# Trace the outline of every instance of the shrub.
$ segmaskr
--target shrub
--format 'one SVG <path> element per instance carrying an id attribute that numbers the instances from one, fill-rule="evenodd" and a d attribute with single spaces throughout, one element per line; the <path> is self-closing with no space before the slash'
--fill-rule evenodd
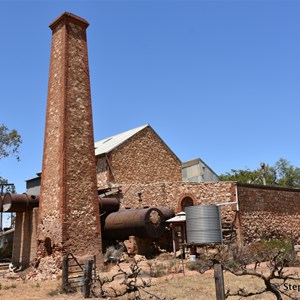
<path id="1" fill-rule="evenodd" d="M 54 289 L 56 290 L 53 290 L 47 293 L 47 295 L 53 297 L 58 295 L 59 294 L 59 290 L 58 289 Z"/>
<path id="2" fill-rule="evenodd" d="M 149 275 L 152 277 L 159 277 L 165 275 L 167 273 L 166 270 L 166 266 L 162 263 L 150 261 L 147 262 L 147 263 L 149 267 Z"/>
<path id="3" fill-rule="evenodd" d="M 122 254 L 124 250 L 124 246 L 123 245 L 119 245 L 119 247 L 111 246 L 107 247 L 106 251 L 103 257 L 105 263 L 118 263 L 120 260 Z"/>

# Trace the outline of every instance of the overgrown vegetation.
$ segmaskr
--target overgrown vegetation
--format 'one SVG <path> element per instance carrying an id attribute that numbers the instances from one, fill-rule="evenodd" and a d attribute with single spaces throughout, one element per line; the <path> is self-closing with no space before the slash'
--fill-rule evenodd
<path id="1" fill-rule="evenodd" d="M 152 299 L 165 300 L 167 298 L 161 298 L 145 289 L 152 286 L 152 285 L 150 280 L 145 280 L 141 275 L 142 269 L 138 265 L 138 261 L 133 261 L 130 266 L 129 271 L 124 270 L 118 262 L 118 271 L 111 277 L 102 277 L 98 276 L 97 280 L 93 286 L 93 292 L 92 292 L 95 297 L 106 298 L 110 299 L 113 298 L 118 298 L 127 295 L 127 299 L 134 299 L 139 300 L 144 299 L 142 294 L 144 294 Z"/>
<path id="2" fill-rule="evenodd" d="M 291 239 L 275 239 L 260 241 L 256 243 L 242 247 L 237 247 L 236 245 L 226 246 L 223 245 L 218 247 L 218 251 L 206 256 L 194 263 L 190 264 L 189 268 L 202 273 L 211 268 L 217 263 L 221 263 L 224 270 L 238 276 L 250 275 L 261 279 L 265 286 L 258 290 L 250 291 L 243 287 L 239 287 L 236 291 L 227 290 L 226 294 L 226 298 L 233 296 L 247 297 L 255 295 L 260 295 L 267 292 L 271 292 L 275 296 L 277 300 L 282 300 L 282 294 L 291 299 L 297 299 L 289 293 L 288 288 L 289 288 L 288 281 L 300 280 L 298 274 L 289 271 L 288 267 L 299 265 L 294 249 L 294 245 Z M 259 268 L 262 262 L 267 262 L 268 271 L 262 272 Z M 248 267 L 250 263 L 254 263 L 252 267 Z"/>

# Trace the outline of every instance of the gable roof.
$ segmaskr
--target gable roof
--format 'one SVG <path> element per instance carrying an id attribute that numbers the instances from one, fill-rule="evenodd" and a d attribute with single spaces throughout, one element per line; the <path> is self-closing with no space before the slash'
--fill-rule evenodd
<path id="1" fill-rule="evenodd" d="M 97 142 L 95 142 L 95 155 L 97 156 L 103 154 L 108 153 L 120 145 L 133 136 L 137 133 L 141 131 L 145 128 L 151 126 L 148 124 L 146 124 L 141 126 L 122 133 L 106 138 Z"/>

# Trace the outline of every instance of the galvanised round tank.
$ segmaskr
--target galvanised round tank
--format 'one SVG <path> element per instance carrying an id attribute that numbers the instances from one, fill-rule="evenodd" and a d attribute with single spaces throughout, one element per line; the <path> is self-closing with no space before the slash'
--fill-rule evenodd
<path id="1" fill-rule="evenodd" d="M 185 207 L 186 217 L 186 224 L 187 242 L 193 244 L 201 244 L 218 243 L 222 243 L 222 230 L 220 214 L 220 210 L 218 206 L 214 205 L 206 205 L 204 206 L 191 206 Z"/>
<path id="2" fill-rule="evenodd" d="M 123 209 L 116 212 L 110 214 L 106 217 L 104 226 L 103 231 L 103 238 L 111 240 L 123 240 L 128 239 L 129 236 L 144 237 L 158 238 L 164 233 L 165 229 L 165 219 L 163 213 L 159 209 L 155 208 L 135 208 L 131 209 Z"/>

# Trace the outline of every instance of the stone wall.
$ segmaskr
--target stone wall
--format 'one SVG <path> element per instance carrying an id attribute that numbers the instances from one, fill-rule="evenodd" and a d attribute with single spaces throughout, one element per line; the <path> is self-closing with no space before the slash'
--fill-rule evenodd
<path id="1" fill-rule="evenodd" d="M 159 206 L 163 205 L 171 207 L 177 212 L 179 212 L 181 201 L 186 197 L 191 197 L 195 205 L 202 205 L 215 204 L 225 202 L 235 201 L 235 193 L 234 184 L 230 182 L 204 183 L 184 182 L 179 181 L 175 182 L 159 182 L 144 184 L 121 184 L 121 188 L 123 193 L 122 206 L 125 207 L 137 207 L 140 203 L 139 198 L 142 198 L 141 206 Z"/>
<path id="2" fill-rule="evenodd" d="M 240 216 L 242 235 L 245 242 L 252 242 L 256 240 L 264 238 L 287 237 L 292 237 L 296 243 L 300 243 L 300 190 L 281 188 L 275 188 L 269 187 L 238 184 L 238 194 L 240 210 Z"/>
<path id="3" fill-rule="evenodd" d="M 177 214 L 182 209 L 181 204 L 183 199 L 187 197 L 191 198 L 194 205 L 202 205 L 217 204 L 236 201 L 235 188 L 235 184 L 230 182 L 204 183 L 182 182 L 156 182 L 158 183 L 140 184 L 122 184 L 121 187 L 123 194 L 123 198 L 121 202 L 122 207 L 166 206 L 173 208 Z M 221 206 L 222 226 L 224 231 L 223 233 L 227 240 L 229 235 L 233 234 L 236 237 L 235 228 L 239 225 L 236 218 L 236 204 Z"/>
<path id="4" fill-rule="evenodd" d="M 106 158 L 105 156 L 99 156 L 97 157 L 96 158 L 96 163 L 97 181 L 97 185 L 98 189 L 103 189 L 108 187 L 108 179 L 109 181 L 108 174 L 108 167 L 107 163 Z"/>
<path id="5" fill-rule="evenodd" d="M 181 161 L 176 156 L 160 138 L 151 127 L 147 127 L 136 134 L 111 152 L 109 158 L 111 169 L 110 179 L 117 183 L 144 183 L 164 181 L 180 181 L 182 177 L 181 168 Z"/>

